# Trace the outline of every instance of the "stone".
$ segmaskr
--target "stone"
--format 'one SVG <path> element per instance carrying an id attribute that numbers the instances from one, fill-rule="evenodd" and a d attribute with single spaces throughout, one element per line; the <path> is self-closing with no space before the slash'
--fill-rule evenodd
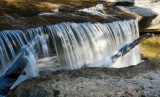
<path id="1" fill-rule="evenodd" d="M 159 12 L 160 6 L 160 2 L 155 2 L 157 3 L 148 3 L 140 4 L 136 4 L 133 6 L 117 6 L 120 10 L 125 12 L 126 13 L 134 15 L 135 17 L 139 19 L 140 32 L 149 32 L 160 31 L 160 10 Z"/>
<path id="2" fill-rule="evenodd" d="M 43 2 L 40 0 L 34 0 L 34 2 L 31 0 L 27 0 L 30 2 L 21 1 L 17 2 L 17 0 L 12 0 L 12 2 L 8 0 L 4 0 L 0 1 L 0 15 L 1 13 L 0 20 L 1 20 L 0 24 L 4 26 L 0 26 L 0 30 L 11 29 L 21 29 L 34 27 L 41 26 L 49 24 L 54 24 L 62 22 L 92 22 L 90 23 L 99 22 L 104 23 L 127 19 L 138 18 L 139 22 L 140 30 L 140 32 L 149 32 L 160 31 L 160 11 L 159 13 L 160 5 L 160 1 L 158 0 L 63 0 L 59 1 L 55 0 L 45 0 L 47 1 Z M 98 3 L 102 3 L 106 6 L 104 8 L 106 15 L 101 16 L 99 15 L 94 15 L 90 13 L 83 12 L 79 12 L 79 10 L 97 5 Z"/>
<path id="3" fill-rule="evenodd" d="M 133 96 L 139 96 L 143 95 L 147 97 L 152 96 L 156 96 L 160 95 L 160 61 L 148 61 L 141 63 L 136 66 L 132 66 L 124 68 L 117 69 L 115 68 L 107 68 L 103 67 L 99 68 L 89 68 L 81 69 L 70 71 L 60 72 L 54 73 L 50 75 L 37 77 L 35 78 L 29 79 L 23 82 L 13 89 L 6 97 L 96 97 L 101 96 L 99 97 L 114 96 L 126 96 L 124 97 Z"/>

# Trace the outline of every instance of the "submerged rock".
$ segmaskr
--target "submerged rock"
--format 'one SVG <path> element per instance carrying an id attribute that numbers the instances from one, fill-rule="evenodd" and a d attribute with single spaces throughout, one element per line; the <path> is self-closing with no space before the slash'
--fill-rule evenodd
<path id="1" fill-rule="evenodd" d="M 159 96 L 160 94 L 160 61 L 147 61 L 142 63 L 141 63 L 136 66 L 132 66 L 125 68 L 118 69 L 114 68 L 88 68 L 64 72 L 51 74 L 52 75 L 38 77 L 24 81 L 11 91 L 7 96 L 8 97 L 96 97 L 101 96 L 99 97 L 114 96 L 126 96 L 124 97 L 133 96 L 144 96 L 148 97 L 153 96 Z"/>

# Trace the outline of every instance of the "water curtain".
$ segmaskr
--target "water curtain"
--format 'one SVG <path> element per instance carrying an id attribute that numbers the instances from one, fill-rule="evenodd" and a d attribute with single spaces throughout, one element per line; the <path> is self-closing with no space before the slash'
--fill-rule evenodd
<path id="1" fill-rule="evenodd" d="M 76 23 L 66 22 L 54 25 L 36 28 L 25 30 L 7 30 L 1 31 L 0 36 L 0 49 L 1 63 L 0 67 L 1 69 L 1 73 L 5 71 L 10 66 L 8 66 L 13 59 L 14 61 L 14 58 L 22 47 L 29 44 L 37 43 L 38 45 L 34 48 L 37 53 L 40 49 L 42 51 L 45 57 L 49 57 L 49 49 L 47 39 L 45 36 L 46 33 L 51 39 L 52 37 L 52 44 L 53 44 L 57 54 L 60 67 L 63 70 L 70 70 L 82 68 L 83 66 L 94 67 L 98 67 L 102 66 L 109 67 L 116 67 L 118 68 L 137 64 L 140 60 L 139 46 L 138 46 L 132 50 L 126 55 L 122 57 L 114 63 L 113 62 L 111 56 L 117 53 L 120 48 L 131 42 L 139 37 L 138 24 L 137 20 L 129 20 L 125 21 L 118 21 L 110 23 L 94 23 L 94 24 L 86 22 L 87 23 Z"/>
<path id="2" fill-rule="evenodd" d="M 135 65 L 140 62 L 140 53 L 139 46 L 138 46 L 132 50 L 127 54 L 119 59 L 114 63 L 111 56 L 117 53 L 121 47 L 122 47 L 131 42 L 139 37 L 138 23 L 137 20 L 131 20 L 127 21 L 120 21 L 109 23 L 93 23 L 95 24 L 89 23 L 69 23 L 71 22 L 66 23 L 62 23 L 51 26 L 47 26 L 48 31 L 50 32 L 50 37 L 51 35 L 59 60 L 60 68 L 66 70 L 71 70 L 81 68 L 84 66 L 93 67 L 117 67 L 115 68 L 125 67 L 131 65 Z"/>

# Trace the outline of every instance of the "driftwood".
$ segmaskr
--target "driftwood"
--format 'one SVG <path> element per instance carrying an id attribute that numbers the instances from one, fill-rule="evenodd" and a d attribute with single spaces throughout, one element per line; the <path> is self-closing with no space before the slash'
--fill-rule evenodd
<path id="1" fill-rule="evenodd" d="M 10 91 L 10 87 L 15 83 L 18 78 L 22 73 L 28 62 L 26 61 L 28 61 L 26 55 L 24 51 L 22 54 L 21 52 L 19 57 L 7 71 L 4 75 L 0 77 L 0 95 L 5 95 Z"/>
<path id="2" fill-rule="evenodd" d="M 28 55 L 28 51 L 27 53 L 26 48 L 31 46 L 35 49 L 33 50 L 37 50 L 38 53 L 38 48 L 39 46 L 37 42 L 31 42 L 33 43 L 21 49 L 21 53 L 19 53 L 16 59 L 17 59 L 16 61 L 12 63 L 11 67 L 7 70 L 5 74 L 0 77 L 0 95 L 5 95 L 10 91 L 10 87 L 15 83 L 20 75 L 22 75 L 23 72 L 28 63 L 28 58 L 27 60 Z"/>
<path id="3" fill-rule="evenodd" d="M 151 33 L 148 33 L 135 40 L 131 43 L 124 46 L 117 52 L 119 53 L 117 53 L 111 57 L 111 58 L 113 62 L 113 63 L 117 61 L 118 57 L 119 59 L 120 57 L 125 55 L 126 54 L 136 46 L 142 41 L 155 35 Z"/>
<path id="4" fill-rule="evenodd" d="M 39 37 L 36 37 L 32 39 L 33 40 L 29 42 L 28 45 L 27 45 L 23 48 L 21 49 L 21 53 L 19 53 L 17 57 L 18 57 L 16 61 L 12 63 L 10 68 L 7 70 L 5 74 L 0 77 L 0 95 L 5 95 L 10 91 L 10 87 L 15 83 L 20 75 L 22 75 L 23 72 L 28 63 L 28 58 L 27 60 L 28 55 L 28 51 L 27 53 L 26 48 L 31 47 L 33 47 L 34 51 L 33 52 L 35 51 L 35 53 L 38 53 L 39 51 L 40 46 L 39 48 L 39 42 L 37 38 Z"/>
<path id="5" fill-rule="evenodd" d="M 119 49 L 119 50 L 115 55 L 111 56 L 111 58 L 112 64 L 108 64 L 111 65 L 117 61 L 118 59 L 126 54 L 130 51 L 142 41 L 155 35 L 151 33 L 148 33 L 142 36 L 130 43 L 126 45 Z M 90 64 L 86 64 L 81 68 L 91 67 L 93 66 L 88 65 Z"/>

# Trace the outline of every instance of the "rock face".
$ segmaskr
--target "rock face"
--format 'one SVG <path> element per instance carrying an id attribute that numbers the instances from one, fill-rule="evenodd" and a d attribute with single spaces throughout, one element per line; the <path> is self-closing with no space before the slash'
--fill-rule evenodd
<path id="1" fill-rule="evenodd" d="M 139 19 L 140 31 L 143 32 L 147 32 L 160 31 L 160 10 L 159 12 L 160 6 L 160 2 L 157 2 L 153 3 L 148 3 L 138 4 L 134 4 L 134 6 L 116 6 L 119 8 L 123 11 L 129 14 L 133 14 L 135 16 Z"/>
<path id="2" fill-rule="evenodd" d="M 46 0 L 44 3 L 43 0 L 31 0 L 25 0 L 21 1 L 17 0 L 4 0 L 0 1 L 0 15 L 1 13 L 0 20 L 0 26 L 1 24 L 0 30 L 11 29 L 21 29 L 35 27 L 51 24 L 54 24 L 62 22 L 93 22 L 91 23 L 97 22 L 101 22 L 103 23 L 116 21 L 120 19 L 121 20 L 134 18 L 138 18 L 139 22 L 140 30 L 140 32 L 149 32 L 160 31 L 160 10 L 159 12 L 160 6 L 160 1 L 158 0 L 63 0 L 59 1 L 55 0 Z M 79 10 L 84 9 L 82 8 L 97 6 L 95 5 L 99 3 L 103 3 L 105 5 L 104 7 L 104 11 L 106 15 L 106 16 L 93 14 L 84 12 L 79 12 Z M 57 8 L 61 12 L 56 12 L 58 11 Z"/>
<path id="3" fill-rule="evenodd" d="M 118 69 L 106 68 L 89 68 L 77 70 L 63 72 L 61 73 L 55 73 L 47 76 L 43 76 L 27 80 L 23 82 L 11 91 L 7 96 L 8 97 L 111 97 L 109 96 L 115 97 L 120 96 L 131 97 L 135 97 L 146 96 L 144 97 L 156 96 L 156 97 L 160 96 L 160 61 L 149 61 L 141 63 L 140 64 L 136 66 L 132 66 L 125 68 Z"/>

